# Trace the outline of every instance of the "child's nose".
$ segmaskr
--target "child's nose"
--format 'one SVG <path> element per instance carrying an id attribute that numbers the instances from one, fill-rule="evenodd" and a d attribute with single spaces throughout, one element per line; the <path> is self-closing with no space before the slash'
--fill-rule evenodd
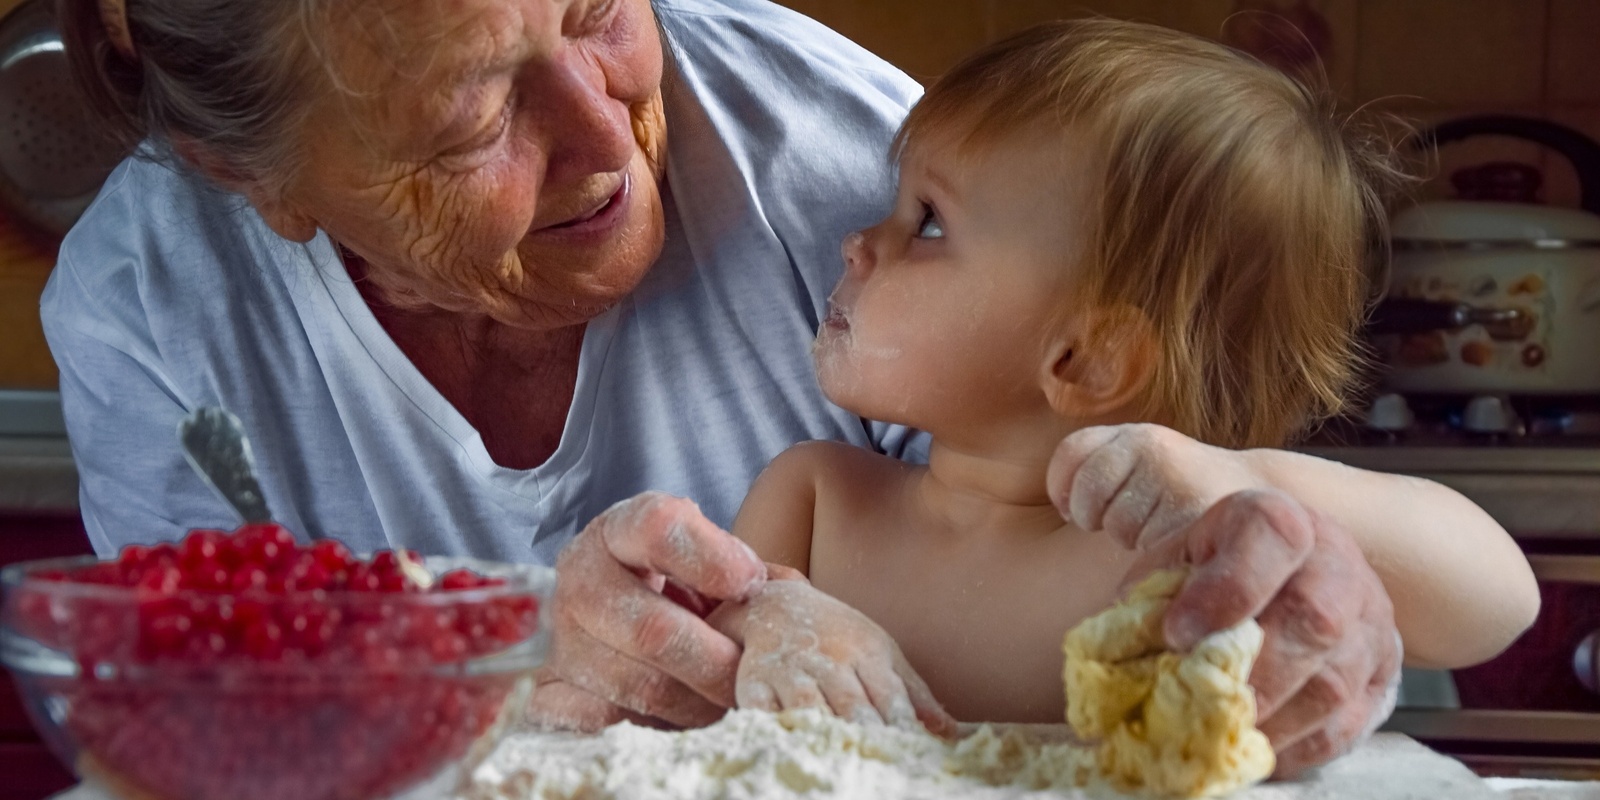
<path id="1" fill-rule="evenodd" d="M 864 277 L 873 269 L 873 257 L 865 233 L 860 231 L 855 231 L 846 236 L 842 244 L 842 251 L 847 273 L 859 278 Z"/>

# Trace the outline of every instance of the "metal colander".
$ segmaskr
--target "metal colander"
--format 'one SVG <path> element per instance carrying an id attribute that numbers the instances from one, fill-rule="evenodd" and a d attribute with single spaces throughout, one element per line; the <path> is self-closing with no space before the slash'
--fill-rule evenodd
<path id="1" fill-rule="evenodd" d="M 74 83 L 62 40 L 48 1 L 26 0 L 0 20 L 0 200 L 6 213 L 49 234 L 63 235 L 78 218 L 125 153 L 90 112 L 83 96 Z"/>

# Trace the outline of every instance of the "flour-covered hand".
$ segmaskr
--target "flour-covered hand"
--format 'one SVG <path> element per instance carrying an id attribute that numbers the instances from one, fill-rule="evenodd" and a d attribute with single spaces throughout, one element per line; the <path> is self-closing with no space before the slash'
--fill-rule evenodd
<path id="1" fill-rule="evenodd" d="M 778 711 L 812 707 L 827 708 L 840 717 L 859 722 L 913 725 L 919 721 L 937 735 L 953 735 L 956 725 L 908 663 L 892 638 L 864 614 L 815 588 L 805 579 L 770 580 L 756 596 L 742 604 L 724 604 L 708 621 L 744 644 L 737 675 L 736 691 L 739 707 Z"/>
<path id="2" fill-rule="evenodd" d="M 552 608 L 553 626 L 552 648 L 532 710 L 539 725 L 593 730 L 620 719 L 650 719 L 677 726 L 699 726 L 716 721 L 734 701 L 735 671 L 740 652 L 737 644 L 708 625 L 701 617 L 720 600 L 741 600 L 757 592 L 765 579 L 765 565 L 746 545 L 705 518 L 691 501 L 651 491 L 623 501 L 599 516 L 564 550 L 557 566 L 559 577 Z"/>
<path id="3" fill-rule="evenodd" d="M 1246 489 L 1267 488 L 1269 483 L 1254 470 L 1247 453 L 1208 445 L 1160 425 L 1140 423 L 1086 428 L 1066 437 L 1057 448 L 1046 476 L 1049 494 L 1064 518 L 1085 530 L 1104 532 L 1128 548 L 1147 548 L 1189 525 L 1221 498 Z"/>

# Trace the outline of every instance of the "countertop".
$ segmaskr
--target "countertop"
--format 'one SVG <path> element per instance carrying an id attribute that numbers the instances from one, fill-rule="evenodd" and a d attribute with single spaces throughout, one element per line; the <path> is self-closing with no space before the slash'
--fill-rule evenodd
<path id="1" fill-rule="evenodd" d="M 47 513 L 75 513 L 78 508 L 78 478 L 67 439 L 58 392 L 46 390 L 0 389 L 0 512 Z"/>
<path id="2" fill-rule="evenodd" d="M 0 436 L 0 512 L 47 513 L 72 513 L 78 510 L 78 477 L 66 437 L 38 437 Z"/>
<path id="3" fill-rule="evenodd" d="M 1400 734 L 1378 734 L 1348 755 L 1294 782 L 1263 784 L 1232 795 L 1239 800 L 1455 800 L 1573 800 L 1600 797 L 1600 783 L 1493 779 L 1481 780 L 1459 762 L 1439 754 Z M 110 796 L 92 785 L 86 784 L 57 796 L 52 800 L 111 800 Z M 406 794 L 407 800 L 427 800 L 449 798 L 451 793 L 420 790 Z"/>

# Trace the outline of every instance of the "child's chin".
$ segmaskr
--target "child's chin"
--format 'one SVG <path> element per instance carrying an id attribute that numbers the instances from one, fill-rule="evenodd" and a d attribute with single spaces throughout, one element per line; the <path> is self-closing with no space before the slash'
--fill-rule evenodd
<path id="1" fill-rule="evenodd" d="M 862 382 L 856 366 L 843 357 L 831 358 L 819 352 L 815 364 L 818 383 L 825 397 L 833 404 L 859 415 L 859 395 L 862 388 Z"/>

